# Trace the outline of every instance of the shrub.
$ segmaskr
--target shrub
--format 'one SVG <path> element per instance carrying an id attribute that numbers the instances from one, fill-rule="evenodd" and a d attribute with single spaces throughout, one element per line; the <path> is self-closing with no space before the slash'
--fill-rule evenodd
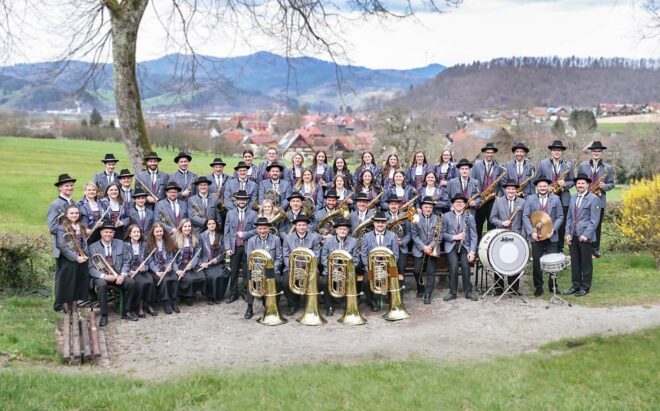
<path id="1" fill-rule="evenodd" d="M 616 224 L 622 236 L 626 238 L 631 244 L 648 249 L 654 257 L 658 267 L 660 263 L 660 221 L 657 220 L 660 213 L 660 175 L 655 175 L 653 179 L 647 180 L 632 181 L 630 189 L 622 193 L 622 202 L 621 217 L 617 219 Z"/>
<path id="2" fill-rule="evenodd" d="M 22 292 L 50 286 L 50 279 L 54 270 L 54 264 L 49 252 L 52 246 L 51 238 L 43 236 L 34 237 L 24 236 L 19 236 L 7 233 L 0 235 L 0 289 Z"/>

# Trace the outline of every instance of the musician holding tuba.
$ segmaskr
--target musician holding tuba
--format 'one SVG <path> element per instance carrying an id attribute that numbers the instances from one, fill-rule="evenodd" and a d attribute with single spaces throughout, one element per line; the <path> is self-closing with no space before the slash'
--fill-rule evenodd
<path id="1" fill-rule="evenodd" d="M 537 167 L 537 173 L 552 177 L 551 192 L 559 196 L 561 201 L 564 215 L 566 216 L 568 212 L 568 208 L 571 197 L 569 190 L 574 186 L 574 164 L 563 158 L 564 151 L 568 148 L 559 140 L 555 140 L 547 147 L 550 151 L 550 157 L 541 160 Z M 564 249 L 565 223 L 566 219 L 564 219 L 558 233 L 558 249 L 560 252 Z"/>
<path id="2" fill-rule="evenodd" d="M 115 226 L 111 224 L 104 224 L 100 229 L 101 239 L 89 246 L 90 259 L 88 260 L 89 272 L 91 279 L 91 286 L 96 292 L 100 306 L 101 317 L 99 325 L 103 326 L 107 325 L 108 319 L 107 303 L 108 295 L 108 285 L 118 286 L 124 294 L 124 311 L 121 318 L 136 322 L 138 318 L 134 311 L 136 288 L 136 282 L 128 276 L 130 260 L 129 256 L 125 255 L 125 246 L 121 240 L 113 238 L 116 230 Z"/>
<path id="3" fill-rule="evenodd" d="M 55 247 L 59 252 L 55 282 L 55 300 L 54 307 L 55 311 L 63 310 L 65 314 L 78 301 L 83 301 L 87 299 L 89 287 L 88 266 L 88 249 L 84 226 L 80 221 L 80 209 L 74 204 L 67 206 L 64 211 L 64 220 L 62 224 L 57 226 Z"/>
<path id="4" fill-rule="evenodd" d="M 407 264 L 411 238 L 411 224 L 409 216 L 411 212 L 416 214 L 414 206 L 414 198 L 409 199 L 410 201 L 407 212 L 400 211 L 401 203 L 400 197 L 395 194 L 390 194 L 386 201 L 387 206 L 389 210 L 386 214 L 388 221 L 388 230 L 394 232 L 396 236 L 399 249 L 399 257 L 397 261 L 398 272 L 402 274 L 405 272 L 405 268 Z M 405 277 L 403 284 L 405 286 Z"/>
<path id="5" fill-rule="evenodd" d="M 523 235 L 522 217 L 522 213 L 525 203 L 525 199 L 515 196 L 519 186 L 516 180 L 508 179 L 504 185 L 505 195 L 498 198 L 494 201 L 489 222 L 498 228 L 502 228 L 514 231 Z M 518 293 L 519 283 L 517 280 L 521 273 L 513 276 L 506 276 L 509 284 L 513 284 L 512 289 Z M 495 295 L 498 296 L 503 294 L 503 281 L 501 277 L 496 275 L 495 280 L 496 284 Z"/>
<path id="6" fill-rule="evenodd" d="M 368 267 L 368 260 L 369 254 L 375 247 L 385 247 L 393 252 L 395 261 L 399 259 L 399 249 L 397 237 L 393 232 L 386 230 L 388 220 L 386 214 L 379 211 L 374 215 L 373 220 L 374 230 L 365 234 L 361 246 L 361 258 L 363 266 Z M 362 288 L 365 294 L 367 305 L 372 306 L 372 311 L 376 312 L 380 310 L 381 306 L 380 296 L 375 297 L 371 290 L 368 275 L 364 275 Z"/>
<path id="7" fill-rule="evenodd" d="M 326 239 L 321 250 L 321 261 L 323 268 L 323 272 L 320 278 L 321 290 L 328 290 L 328 281 L 329 277 L 328 266 L 328 257 L 332 252 L 337 250 L 344 251 L 352 256 L 354 267 L 357 266 L 359 259 L 357 252 L 357 240 L 349 235 L 350 223 L 348 220 L 342 217 L 339 217 L 334 220 L 334 235 L 329 235 Z M 324 295 L 327 309 L 326 316 L 333 316 L 334 310 L 331 294 L 327 291 Z"/>
<path id="8" fill-rule="evenodd" d="M 533 278 L 535 290 L 534 295 L 538 297 L 543 294 L 543 279 L 540 260 L 543 255 L 558 252 L 557 246 L 558 242 L 558 230 L 564 218 L 561 200 L 549 191 L 552 181 L 544 175 L 538 175 L 534 182 L 538 194 L 527 196 L 523 212 L 523 225 L 528 238 L 531 244 L 533 267 Z M 548 286 L 551 293 L 556 285 L 549 276 Z"/>
<path id="9" fill-rule="evenodd" d="M 448 257 L 450 276 L 450 291 L 443 297 L 443 301 L 449 301 L 457 298 L 458 280 L 458 266 L 460 263 L 462 275 L 462 284 L 466 299 L 475 301 L 478 299 L 476 293 L 472 291 L 472 285 L 470 281 L 470 274 L 469 263 L 475 260 L 477 245 L 477 232 L 475 220 L 471 213 L 467 212 L 466 209 L 468 198 L 458 192 L 452 199 L 452 210 L 443 215 L 442 239 L 444 243 L 444 250 Z"/>
<path id="10" fill-rule="evenodd" d="M 198 235 L 204 228 L 205 224 L 208 219 L 218 220 L 219 214 L 217 207 L 218 202 L 218 198 L 209 192 L 212 182 L 205 176 L 201 176 L 193 183 L 197 187 L 196 191 L 197 193 L 189 198 L 188 205 L 189 214 L 193 228 L 193 234 Z"/>
<path id="11" fill-rule="evenodd" d="M 280 271 L 283 263 L 282 258 L 282 247 L 279 237 L 270 233 L 271 224 L 266 217 L 258 217 L 255 222 L 256 230 L 256 235 L 251 237 L 247 242 L 246 253 L 249 257 L 253 251 L 258 250 L 266 251 L 271 257 L 273 261 L 273 273 L 264 272 L 263 275 L 270 276 L 275 279 L 276 286 L 279 282 L 280 278 Z M 253 308 L 254 295 L 249 291 L 246 298 L 247 308 L 243 318 L 250 319 L 254 315 Z M 248 272 L 248 282 L 253 281 L 252 272 Z"/>
<path id="12" fill-rule="evenodd" d="M 287 315 L 294 315 L 299 306 L 300 297 L 295 293 L 287 285 L 291 283 L 290 277 L 292 267 L 289 266 L 291 253 L 295 248 L 305 248 L 309 250 L 314 254 L 316 262 L 320 261 L 321 243 L 321 237 L 317 234 L 309 230 L 310 219 L 303 214 L 299 214 L 293 222 L 295 228 L 294 231 L 286 236 L 283 242 L 283 265 L 284 263 L 283 276 L 284 292 L 286 297 L 288 306 Z M 318 274 L 313 276 L 318 279 Z"/>
<path id="13" fill-rule="evenodd" d="M 592 158 L 588 161 L 582 162 L 579 167 L 577 172 L 590 176 L 590 181 L 589 191 L 600 197 L 601 204 L 599 222 L 596 232 L 596 239 L 593 245 L 593 255 L 597 258 L 601 257 L 600 247 L 602 222 L 605 213 L 606 203 L 606 192 L 614 188 L 614 170 L 611 165 L 602 161 L 602 152 L 607 149 L 600 141 L 594 141 L 588 148 L 591 152 Z"/>
<path id="14" fill-rule="evenodd" d="M 412 224 L 411 231 L 411 236 L 413 244 L 412 253 L 415 260 L 414 275 L 416 280 L 418 297 L 424 296 L 424 304 L 430 304 L 434 287 L 436 274 L 439 245 L 441 238 L 438 225 L 442 223 L 441 217 L 435 214 L 433 210 L 436 204 L 433 198 L 428 196 L 423 198 L 421 205 L 421 214 L 418 224 Z M 425 264 L 425 272 L 421 272 Z M 421 276 L 426 276 L 425 281 Z"/>

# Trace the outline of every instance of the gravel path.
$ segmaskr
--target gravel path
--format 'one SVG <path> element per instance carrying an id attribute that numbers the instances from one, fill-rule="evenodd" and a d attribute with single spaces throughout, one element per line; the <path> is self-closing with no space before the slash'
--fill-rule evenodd
<path id="1" fill-rule="evenodd" d="M 425 305 L 410 292 L 404 302 L 412 315 L 410 319 L 398 322 L 389 322 L 360 306 L 369 323 L 356 327 L 343 326 L 336 321 L 344 308 L 339 308 L 326 326 L 306 328 L 292 319 L 286 325 L 274 327 L 263 326 L 255 321 L 261 313 L 260 304 L 256 305 L 255 317 L 251 320 L 242 319 L 246 304 L 241 301 L 228 305 L 223 303 L 209 307 L 200 299 L 194 307 L 183 306 L 181 314 L 163 315 L 132 322 L 115 319 L 105 329 L 110 361 L 109 369 L 124 374 L 157 380 L 188 371 L 206 369 L 227 370 L 268 365 L 280 365 L 328 360 L 349 363 L 366 359 L 402 359 L 412 356 L 454 361 L 463 359 L 486 358 L 499 355 L 514 355 L 537 350 L 541 345 L 560 338 L 586 336 L 595 334 L 608 335 L 627 333 L 653 326 L 660 326 L 660 305 L 600 308 L 549 306 L 545 300 L 530 298 L 526 304 L 517 299 L 505 298 L 495 305 L 493 296 L 474 303 L 461 298 L 448 303 L 442 302 L 440 289 L 432 305 Z"/>

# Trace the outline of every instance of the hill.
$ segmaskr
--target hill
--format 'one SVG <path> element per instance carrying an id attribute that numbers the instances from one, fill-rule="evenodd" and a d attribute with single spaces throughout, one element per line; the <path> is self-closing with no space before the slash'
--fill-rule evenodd
<path id="1" fill-rule="evenodd" d="M 418 109 L 469 111 L 494 108 L 527 108 L 537 106 L 594 106 L 602 102 L 643 104 L 660 99 L 660 60 L 651 60 L 552 58 L 521 57 L 495 60 L 451 67 L 443 71 L 434 78 L 414 88 L 395 100 L 394 103 Z"/>

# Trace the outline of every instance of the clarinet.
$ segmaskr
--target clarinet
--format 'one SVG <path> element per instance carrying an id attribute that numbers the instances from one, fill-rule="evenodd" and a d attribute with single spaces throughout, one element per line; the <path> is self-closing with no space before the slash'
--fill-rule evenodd
<path id="1" fill-rule="evenodd" d="M 463 239 L 461 239 L 459 243 L 459 248 L 458 250 L 459 254 L 463 245 L 464 239 L 467 232 L 468 220 L 468 216 L 465 216 L 464 220 L 463 231 L 462 229 Z M 464 213 L 465 215 L 465 210 Z"/>

